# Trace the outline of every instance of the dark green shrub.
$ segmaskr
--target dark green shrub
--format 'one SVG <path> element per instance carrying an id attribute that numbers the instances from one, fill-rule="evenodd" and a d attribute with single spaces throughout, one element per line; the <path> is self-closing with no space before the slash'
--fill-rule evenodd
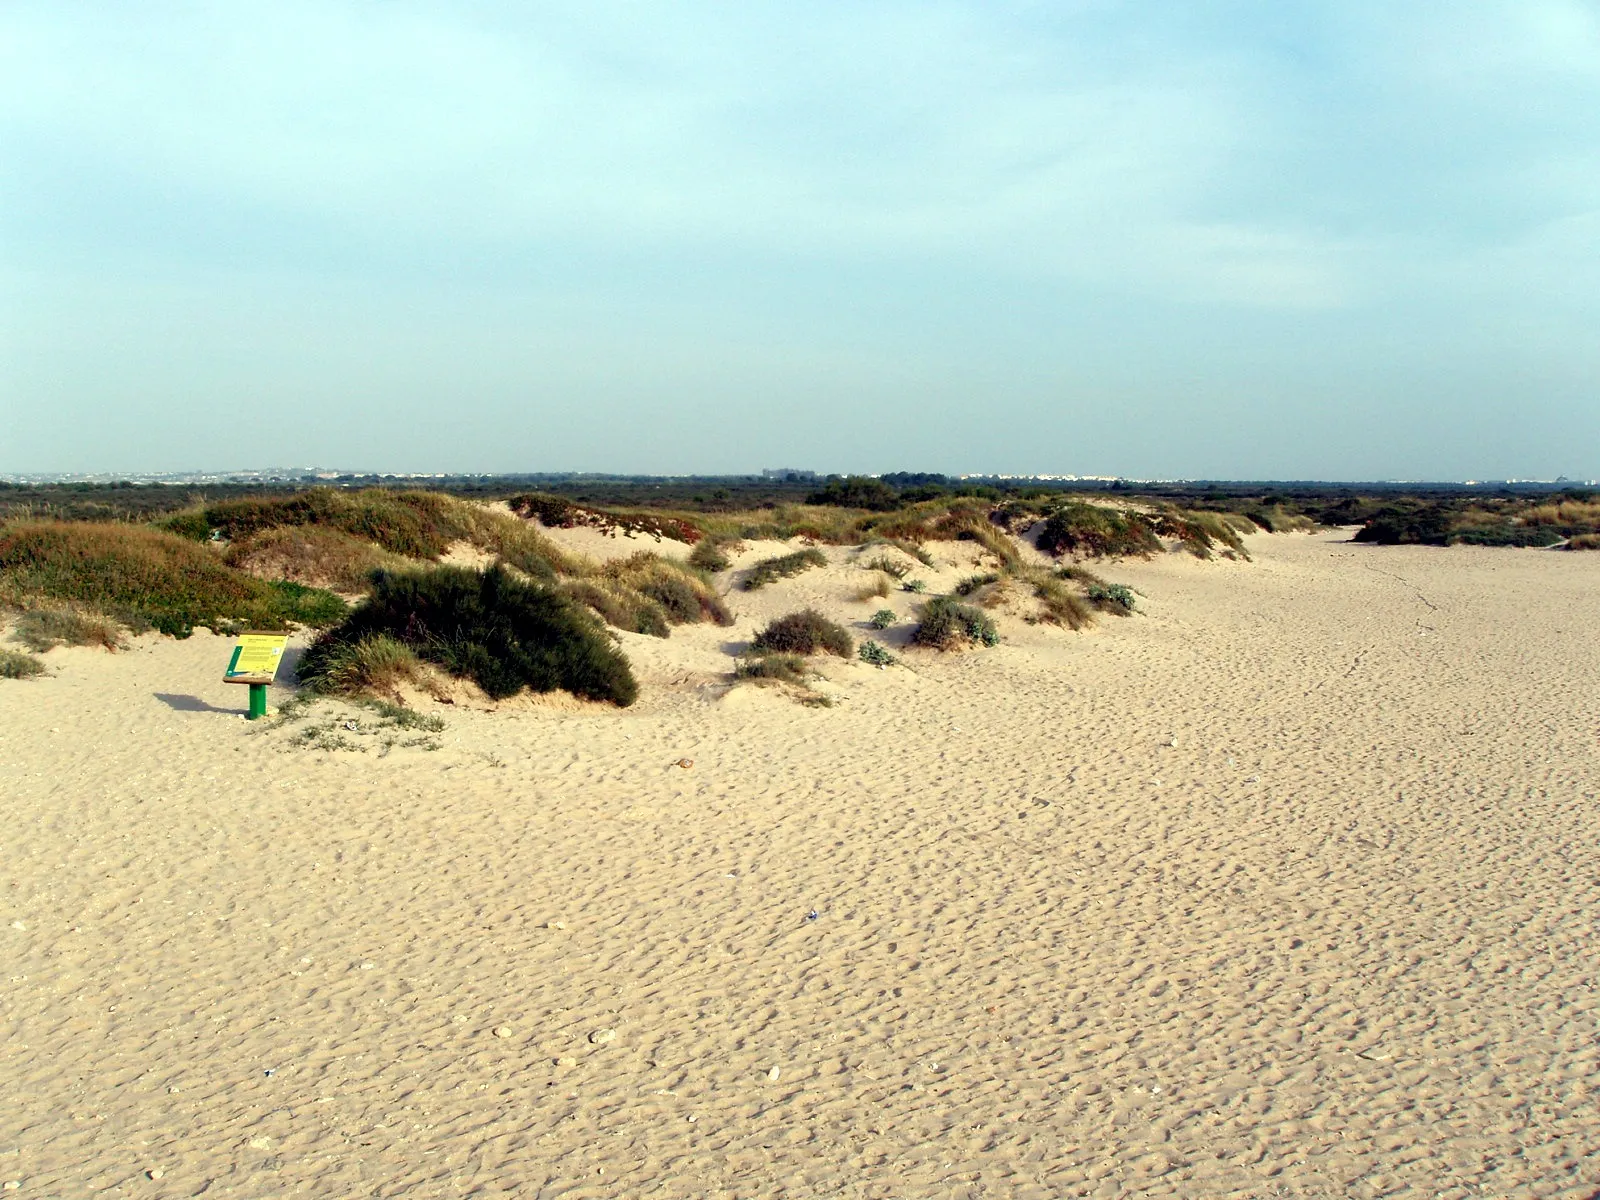
<path id="1" fill-rule="evenodd" d="M 482 572 L 466 568 L 440 567 L 400 573 L 380 572 L 374 578 L 372 595 L 335 628 L 317 639 L 301 661 L 301 679 L 313 684 L 339 660 L 339 648 L 384 634 L 455 675 L 472 678 L 491 698 L 509 698 L 525 688 L 540 692 L 563 689 L 575 695 L 625 706 L 635 702 L 638 689 L 629 665 L 595 619 L 549 586 L 520 581 L 498 566 Z"/>
<path id="2" fill-rule="evenodd" d="M 742 585 L 745 590 L 756 590 L 779 579 L 794 576 L 812 567 L 824 566 L 828 560 L 822 551 L 813 546 L 794 553 L 761 560 L 752 566 Z"/>
<path id="3" fill-rule="evenodd" d="M 980 610 L 960 603 L 951 597 L 941 596 L 928 601 L 922 608 L 921 622 L 912 637 L 914 643 L 944 650 L 953 649 L 974 641 L 990 647 L 998 643 L 999 635 L 992 619 Z"/>
<path id="4" fill-rule="evenodd" d="M 189 510 L 173 514 L 155 523 L 156 527 L 170 533 L 199 542 L 208 542 L 211 538 L 211 527 L 203 510 Z"/>
<path id="5" fill-rule="evenodd" d="M 31 655 L 6 649 L 0 649 L 0 678 L 21 679 L 35 677 L 46 673 L 45 663 Z"/>
<path id="6" fill-rule="evenodd" d="M 896 614 L 888 608 L 880 610 L 873 614 L 868 623 L 874 630 L 885 630 L 896 622 Z"/>
<path id="7" fill-rule="evenodd" d="M 774 652 L 806 655 L 823 652 L 848 658 L 852 651 L 852 640 L 844 629 L 811 608 L 776 619 L 760 632 L 752 643 L 751 649 L 756 652 Z"/>
<path id="8" fill-rule="evenodd" d="M 844 479 L 829 479 L 822 489 L 807 498 L 807 504 L 863 509 L 874 511 L 889 511 L 900 507 L 901 501 L 895 490 L 875 477 L 851 476 Z"/>
<path id="9" fill-rule="evenodd" d="M 1038 548 L 1053 555 L 1070 554 L 1086 557 L 1146 557 L 1163 549 L 1149 522 L 1140 513 L 1076 502 L 1058 509 L 1046 518 L 1038 539 Z"/>

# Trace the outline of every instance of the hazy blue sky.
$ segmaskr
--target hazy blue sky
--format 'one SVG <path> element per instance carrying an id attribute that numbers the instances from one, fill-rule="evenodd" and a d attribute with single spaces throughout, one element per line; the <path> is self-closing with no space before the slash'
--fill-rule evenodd
<path id="1" fill-rule="evenodd" d="M 6 0 L 0 7 L 0 471 L 163 469 L 305 463 L 389 470 L 741 471 L 782 464 L 824 469 L 1114 473 L 1135 476 L 1422 478 L 1590 475 L 1600 472 L 1600 0 L 1454 0 L 1450 3 L 915 3 L 367 2 L 85 3 Z"/>

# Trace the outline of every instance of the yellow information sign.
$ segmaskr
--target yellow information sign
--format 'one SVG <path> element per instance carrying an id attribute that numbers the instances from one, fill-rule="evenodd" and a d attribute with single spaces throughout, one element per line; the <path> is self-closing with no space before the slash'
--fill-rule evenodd
<path id="1" fill-rule="evenodd" d="M 240 635 L 238 643 L 235 647 L 224 677 L 225 682 L 255 684 L 270 684 L 276 674 L 286 647 L 288 634 L 277 633 L 247 632 Z"/>

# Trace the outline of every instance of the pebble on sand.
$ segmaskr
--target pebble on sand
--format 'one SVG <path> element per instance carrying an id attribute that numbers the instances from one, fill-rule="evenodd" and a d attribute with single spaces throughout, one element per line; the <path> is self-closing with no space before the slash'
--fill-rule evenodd
<path id="1" fill-rule="evenodd" d="M 591 1032 L 588 1036 L 588 1040 L 591 1044 L 600 1045 L 605 1045 L 614 1041 L 617 1035 L 615 1030 L 610 1028 L 603 1028 Z"/>
<path id="2" fill-rule="evenodd" d="M 159 1180 L 163 1178 L 165 1173 L 163 1168 L 157 1167 L 152 1167 L 146 1171 L 147 1177 L 152 1180 Z"/>
<path id="3" fill-rule="evenodd" d="M 494 1037 L 503 1039 L 509 1038 L 513 1035 L 514 1031 L 512 1027 L 508 1025 L 502 1025 L 494 1028 L 492 1031 Z"/>
<path id="4" fill-rule="evenodd" d="M 545 923 L 546 929 L 553 930 L 565 930 L 567 927 L 565 922 L 560 920 L 550 920 Z"/>
<path id="5" fill-rule="evenodd" d="M 775 1082 L 779 1079 L 782 1069 L 778 1066 L 772 1066 L 766 1073 L 766 1077 L 770 1082 Z"/>
<path id="6" fill-rule="evenodd" d="M 577 1062 L 576 1057 L 565 1055 L 556 1058 L 555 1063 L 556 1067 L 565 1068 L 575 1066 Z"/>

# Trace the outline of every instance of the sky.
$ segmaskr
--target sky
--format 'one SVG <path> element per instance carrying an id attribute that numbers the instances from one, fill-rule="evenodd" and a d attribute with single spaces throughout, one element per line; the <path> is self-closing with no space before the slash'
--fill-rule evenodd
<path id="1" fill-rule="evenodd" d="M 0 2 L 0 471 L 142 472 L 300 465 L 377 471 L 743 473 L 781 465 L 827 471 L 1122 475 L 1130 478 L 1340 479 L 1591 478 L 1600 473 L 1600 0 L 1303 3 L 730 1 L 184 3 Z"/>

